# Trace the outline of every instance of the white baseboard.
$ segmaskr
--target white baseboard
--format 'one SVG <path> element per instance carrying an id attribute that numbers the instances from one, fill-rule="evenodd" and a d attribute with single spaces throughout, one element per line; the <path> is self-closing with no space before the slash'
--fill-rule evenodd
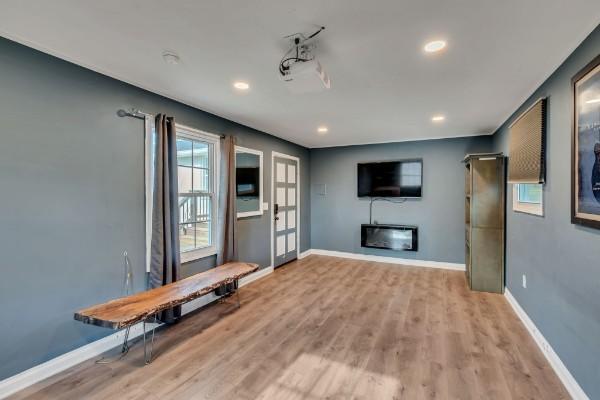
<path id="1" fill-rule="evenodd" d="M 120 331 L 80 347 L 22 372 L 18 374 L 0 381 L 0 399 L 3 399 L 15 393 L 89 359 L 97 357 L 103 353 L 117 347 L 121 346 L 124 338 L 124 331 Z M 182 314 L 185 315 L 218 299 L 214 293 L 211 293 L 182 305 Z M 275 269 L 271 266 L 259 270 L 241 279 L 239 283 L 241 287 L 270 274 Z M 143 328 L 141 323 L 131 326 L 129 338 L 133 339 L 143 334 Z M 147 324 L 147 331 L 153 328 L 154 324 Z"/>
<path id="2" fill-rule="evenodd" d="M 120 331 L 80 347 L 22 372 L 18 374 L 0 381 L 0 400 L 23 389 L 91 358 L 97 356 L 122 344 L 124 337 L 124 331 Z M 142 323 L 131 326 L 129 337 L 132 339 L 139 336 L 143 333 Z M 148 329 L 155 324 L 151 324 L 146 328 Z"/>
<path id="3" fill-rule="evenodd" d="M 274 272 L 274 268 L 273 266 L 269 266 L 259 270 L 241 279 L 240 278 L 239 285 L 240 287 L 244 286 L 252 282 L 262 278 Z"/>
<path id="4" fill-rule="evenodd" d="M 569 393 L 574 400 L 589 400 L 589 398 L 585 393 L 551 346 L 511 293 L 506 287 L 505 290 L 505 297 L 530 334 Z"/>
<path id="5" fill-rule="evenodd" d="M 302 254 L 311 255 L 319 255 L 336 257 L 368 261 L 397 264 L 420 267 L 435 268 L 461 271 L 465 271 L 465 264 L 444 262 L 432 261 L 409 259 L 381 256 L 363 254 L 328 250 L 318 249 L 310 249 Z"/>
<path id="6" fill-rule="evenodd" d="M 312 249 L 309 249 L 303 252 L 299 253 L 298 258 L 298 259 L 302 259 L 312 254 Z"/>

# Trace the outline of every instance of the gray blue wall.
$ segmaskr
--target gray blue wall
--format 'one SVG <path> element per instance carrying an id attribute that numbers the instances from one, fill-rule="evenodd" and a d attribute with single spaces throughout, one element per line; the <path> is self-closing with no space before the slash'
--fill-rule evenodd
<path id="1" fill-rule="evenodd" d="M 374 251 L 368 253 L 436 261 L 464 262 L 463 170 L 460 161 L 465 153 L 493 150 L 508 152 L 508 125 L 539 96 L 549 96 L 548 163 L 544 218 L 515 213 L 507 201 L 507 242 L 506 275 L 508 287 L 591 398 L 600 398 L 600 231 L 570 224 L 570 187 L 571 77 L 600 52 L 600 29 L 596 29 L 556 72 L 526 101 L 492 138 L 455 139 L 309 150 L 73 65 L 0 38 L 0 273 L 0 303 L 4 312 L 0 321 L 0 380 L 108 334 L 108 330 L 83 325 L 72 320 L 73 310 L 120 295 L 122 252 L 128 250 L 134 266 L 135 290 L 143 290 L 144 250 L 143 135 L 140 121 L 117 118 L 115 112 L 120 108 L 136 107 L 151 112 L 167 112 L 184 124 L 215 133 L 236 134 L 240 145 L 265 151 L 265 202 L 270 201 L 270 151 L 277 151 L 300 157 L 303 213 L 301 251 L 312 247 L 360 253 L 360 224 L 368 221 L 368 202 L 356 197 L 356 162 L 420 157 L 424 159 L 424 199 L 401 204 L 375 203 L 374 218 L 380 222 L 414 224 L 420 227 L 420 249 L 418 253 Z M 270 264 L 269 245 L 269 214 L 240 221 L 240 257 L 266 266 Z M 184 266 L 187 275 L 213 266 L 213 258 Z M 317 184 L 327 184 L 327 194 L 322 196 L 312 189 Z M 521 288 L 521 274 L 527 274 L 528 289 Z M 510 201 L 513 188 L 508 184 L 507 196 Z"/>
<path id="2" fill-rule="evenodd" d="M 0 38 L 0 273 L 0 303 L 3 307 L 0 322 L 0 380 L 111 333 L 105 329 L 84 325 L 73 320 L 73 312 L 81 308 L 119 296 L 122 276 L 122 252 L 127 249 L 133 264 L 136 290 L 144 290 L 144 200 L 143 129 L 141 120 L 116 117 L 117 109 L 135 107 L 151 113 L 163 112 L 174 116 L 178 122 L 210 132 L 236 135 L 240 146 L 263 150 L 265 160 L 264 192 L 270 194 L 270 166 L 271 150 L 301 157 L 301 187 L 309 188 L 309 151 L 304 148 L 129 85 Z M 261 216 L 239 221 L 239 258 L 266 266 L 270 265 L 270 211 Z M 310 241 L 308 190 L 302 190 L 301 251 L 308 249 Z M 184 265 L 184 274 L 188 275 L 210 267 L 215 263 L 212 258 Z"/>
<path id="3" fill-rule="evenodd" d="M 464 169 L 461 162 L 466 153 L 489 151 L 491 146 L 491 137 L 465 138 L 339 147 L 311 150 L 311 240 L 313 248 L 433 261 L 464 263 Z M 417 225 L 419 229 L 419 249 L 416 253 L 360 248 L 360 224 L 369 222 L 369 200 L 357 198 L 357 163 L 361 162 L 404 159 L 408 158 L 423 158 L 423 197 L 419 200 L 409 200 L 402 204 L 379 202 L 373 203 L 373 219 L 380 223 Z M 326 184 L 326 195 L 319 195 L 315 187 Z"/>
<path id="4" fill-rule="evenodd" d="M 509 128 L 512 121 L 540 97 L 548 96 L 547 167 L 547 182 L 544 187 L 544 217 L 539 217 L 512 211 L 512 201 L 507 201 L 506 283 L 507 287 L 534 322 L 590 398 L 600 399 L 600 231 L 571 224 L 570 218 L 571 192 L 571 129 L 572 101 L 570 83 L 572 77 L 595 57 L 600 54 L 600 28 L 597 28 L 554 73 L 502 126 L 494 136 L 494 149 L 508 154 Z M 527 289 L 522 287 L 522 274 L 527 274 Z M 507 186 L 507 198 L 512 200 L 512 185 Z"/>

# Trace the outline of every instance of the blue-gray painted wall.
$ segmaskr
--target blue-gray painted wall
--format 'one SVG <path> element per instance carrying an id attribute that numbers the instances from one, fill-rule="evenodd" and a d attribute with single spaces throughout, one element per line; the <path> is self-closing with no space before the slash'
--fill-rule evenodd
<path id="1" fill-rule="evenodd" d="M 310 248 L 310 204 L 308 192 L 310 153 L 307 149 L 118 81 L 0 38 L 0 303 L 3 307 L 0 322 L 0 380 L 109 334 L 110 330 L 82 324 L 73 320 L 73 311 L 120 296 L 123 251 L 127 249 L 133 264 L 136 290 L 144 290 L 144 202 L 143 123 L 136 119 L 116 117 L 117 109 L 135 107 L 151 113 L 163 112 L 174 116 L 179 123 L 210 132 L 237 135 L 239 145 L 264 151 L 265 202 L 270 202 L 271 150 L 301 157 L 302 214 L 301 251 Z M 239 254 L 241 259 L 258 263 L 263 267 L 270 265 L 270 211 L 262 216 L 239 220 Z M 214 257 L 183 266 L 185 276 L 214 266 Z"/>
<path id="2" fill-rule="evenodd" d="M 116 118 L 116 109 L 135 107 L 151 112 L 167 112 L 184 124 L 215 133 L 235 133 L 240 145 L 265 151 L 265 177 L 270 177 L 270 150 L 283 152 L 301 157 L 303 218 L 301 250 L 312 247 L 359 253 L 359 225 L 368 220 L 368 203 L 356 197 L 356 163 L 362 161 L 422 157 L 424 161 L 424 199 L 400 205 L 375 203 L 374 218 L 380 222 L 418 224 L 422 231 L 419 253 L 397 253 L 400 257 L 464 263 L 463 169 L 459 163 L 464 153 L 493 150 L 508 152 L 508 125 L 539 96 L 549 96 L 547 183 L 544 188 L 545 216 L 540 218 L 511 211 L 511 184 L 507 189 L 507 286 L 591 398 L 600 398 L 600 231 L 570 224 L 570 193 L 571 77 L 600 52 L 600 32 L 597 28 L 555 73 L 526 101 L 492 138 L 473 138 L 309 150 L 117 81 L 0 38 L 0 266 L 0 304 L 4 307 L 0 324 L 0 379 L 4 378 L 106 335 L 109 331 L 72 322 L 72 310 L 119 295 L 123 250 L 128 250 L 134 265 L 137 290 L 143 290 L 143 141 L 140 121 Z M 240 255 L 263 266 L 269 265 L 269 221 L 267 215 L 240 221 Z M 187 275 L 214 265 L 210 259 L 184 266 Z M 327 194 L 323 196 L 305 188 L 327 183 Z M 521 288 L 521 274 L 527 274 L 528 289 Z M 270 193 L 270 179 L 265 179 L 265 194 Z M 373 254 L 394 255 L 387 251 L 377 251 Z"/>
<path id="3" fill-rule="evenodd" d="M 494 136 L 494 149 L 508 154 L 509 124 L 540 97 L 548 97 L 547 132 L 547 182 L 544 186 L 544 216 L 540 217 L 512 211 L 512 185 L 507 185 L 506 268 L 506 285 L 523 308 L 591 399 L 600 399 L 600 231 L 571 224 L 570 217 L 571 195 L 571 133 L 572 113 L 571 78 L 600 53 L 600 27 L 596 29 L 578 48 L 531 96 L 499 129 Z M 522 287 L 522 274 L 527 275 L 527 289 Z"/>
<path id="4" fill-rule="evenodd" d="M 461 162 L 466 153 L 490 151 L 492 136 L 483 137 L 463 138 L 367 145 L 338 147 L 311 150 L 311 242 L 314 248 L 338 251 L 434 261 L 464 263 L 464 168 Z M 357 162 L 409 159 L 423 158 L 423 198 L 418 200 L 408 200 L 402 204 L 379 202 L 373 203 L 373 219 L 379 223 L 417 225 L 419 229 L 419 248 L 417 252 L 370 249 L 360 247 L 360 225 L 369 222 L 369 200 L 357 198 Z M 316 186 L 326 184 L 326 194 L 322 196 Z"/>

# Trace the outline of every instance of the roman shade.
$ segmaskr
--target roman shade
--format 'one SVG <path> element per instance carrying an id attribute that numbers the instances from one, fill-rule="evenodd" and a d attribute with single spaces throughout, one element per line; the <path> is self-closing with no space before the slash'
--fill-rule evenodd
<path id="1" fill-rule="evenodd" d="M 546 99 L 540 99 L 517 119 L 510 127 L 509 160 L 508 183 L 524 183 L 537 184 L 544 183 L 545 177 L 545 145 L 546 125 L 545 121 L 546 117 Z"/>

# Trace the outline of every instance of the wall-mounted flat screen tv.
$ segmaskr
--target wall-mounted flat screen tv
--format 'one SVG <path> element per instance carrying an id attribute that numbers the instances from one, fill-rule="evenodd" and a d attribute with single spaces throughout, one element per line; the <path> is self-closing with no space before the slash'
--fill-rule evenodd
<path id="1" fill-rule="evenodd" d="M 236 193 L 238 197 L 259 197 L 259 174 L 260 169 L 257 167 L 247 167 L 245 168 L 236 168 Z"/>
<path id="2" fill-rule="evenodd" d="M 409 198 L 418 198 L 422 197 L 422 159 L 415 159 L 413 160 L 389 161 L 381 162 L 359 163 L 357 167 L 358 187 L 358 197 L 386 197 Z"/>

